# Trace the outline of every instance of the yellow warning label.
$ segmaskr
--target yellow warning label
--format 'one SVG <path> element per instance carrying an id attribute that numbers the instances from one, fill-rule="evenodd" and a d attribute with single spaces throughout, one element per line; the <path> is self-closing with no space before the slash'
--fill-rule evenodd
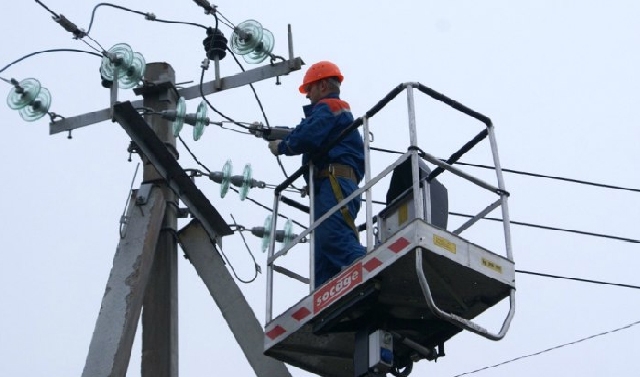
<path id="1" fill-rule="evenodd" d="M 482 265 L 499 273 L 502 274 L 502 266 L 499 265 L 495 263 L 484 258 L 482 258 Z"/>
<path id="2" fill-rule="evenodd" d="M 433 243 L 438 246 L 454 254 L 456 254 L 456 244 L 450 241 L 443 237 L 434 234 L 433 237 Z"/>
<path id="3" fill-rule="evenodd" d="M 408 204 L 406 203 L 401 205 L 398 209 L 398 226 L 402 225 L 407 221 L 408 217 Z"/>

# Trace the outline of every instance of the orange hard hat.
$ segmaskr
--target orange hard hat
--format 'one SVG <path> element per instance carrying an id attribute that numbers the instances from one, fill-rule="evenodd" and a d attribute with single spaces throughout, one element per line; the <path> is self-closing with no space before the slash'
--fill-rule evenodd
<path id="1" fill-rule="evenodd" d="M 307 93 L 306 87 L 311 83 L 320 80 L 327 78 L 336 77 L 341 83 L 344 78 L 342 75 L 338 66 L 331 62 L 327 61 L 321 61 L 310 66 L 305 75 L 302 84 L 299 88 L 300 93 L 305 94 Z"/>

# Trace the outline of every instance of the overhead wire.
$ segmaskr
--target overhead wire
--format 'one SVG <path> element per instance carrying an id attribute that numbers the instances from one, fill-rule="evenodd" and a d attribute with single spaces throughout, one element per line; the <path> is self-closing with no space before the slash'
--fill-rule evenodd
<path id="1" fill-rule="evenodd" d="M 235 25 L 219 11 L 216 8 L 215 14 L 219 15 L 223 20 L 221 22 L 232 29 L 236 28 L 235 27 Z"/>
<path id="2" fill-rule="evenodd" d="M 538 356 L 549 352 L 557 350 L 561 348 L 570 346 L 590 340 L 599 337 L 611 334 L 632 328 L 640 323 L 640 321 L 636 321 L 631 323 L 624 326 L 607 331 L 599 333 L 567 343 L 562 344 L 549 348 L 543 350 L 538 352 L 521 356 L 511 359 L 492 365 L 481 368 L 468 372 L 460 373 L 452 377 L 459 377 L 474 374 L 488 369 L 495 368 L 517 361 L 527 358 Z"/>
<path id="3" fill-rule="evenodd" d="M 578 230 L 572 229 L 567 229 L 523 222 L 518 221 L 510 220 L 510 224 L 542 229 L 548 230 L 565 232 L 578 234 L 621 241 L 635 244 L 640 243 L 640 240 L 599 233 Z M 461 217 L 469 218 L 473 218 L 473 216 L 454 212 L 449 212 L 450 215 Z M 501 222 L 504 220 L 500 218 L 488 217 L 483 217 L 484 220 Z"/>
<path id="4" fill-rule="evenodd" d="M 251 257 L 253 261 L 254 265 L 254 271 L 255 273 L 252 279 L 244 280 L 237 275 L 235 269 L 226 256 L 220 246 L 220 254 L 224 257 L 225 261 L 230 267 L 235 278 L 239 281 L 245 284 L 249 284 L 256 280 L 257 277 L 261 270 L 258 264 L 254 255 L 248 245 L 246 239 L 241 231 L 237 232 L 239 233 L 242 239 L 247 251 Z M 230 214 L 236 228 L 241 227 L 237 223 L 233 214 Z"/>
<path id="5" fill-rule="evenodd" d="M 555 180 L 559 180 L 568 182 L 581 184 L 610 189 L 619 190 L 624 190 L 634 192 L 640 192 L 640 189 L 623 187 L 619 186 L 599 183 L 558 176 L 546 175 L 522 171 L 504 168 L 500 169 L 505 172 L 521 175 L 529 176 L 539 178 L 546 178 Z M 487 165 L 467 163 L 460 162 L 456 162 L 455 164 L 464 166 L 468 166 L 482 168 L 486 169 L 495 170 L 495 167 Z"/>
<path id="6" fill-rule="evenodd" d="M 38 0 L 35 0 L 35 2 L 42 6 L 42 7 L 50 13 L 52 14 L 52 16 L 57 18 L 60 16 L 54 12 L 49 8 L 42 2 Z"/>
<path id="7" fill-rule="evenodd" d="M 640 240 L 612 235 L 585 231 L 573 229 L 568 229 L 548 226 L 518 221 L 510 220 L 510 224 L 547 230 L 565 232 L 590 236 L 615 240 L 637 244 Z M 502 168 L 503 171 L 517 174 L 521 174 L 534 177 L 540 177 L 552 179 L 556 179 L 572 183 L 585 184 L 598 187 L 612 189 L 624 190 L 640 192 L 638 189 L 633 189 L 610 185 L 594 183 L 570 178 L 549 176 L 533 173 L 524 172 L 516 170 Z M 403 154 L 403 152 L 374 147 L 369 149 L 386 153 L 397 154 Z M 456 162 L 455 164 L 486 168 L 491 169 L 495 169 L 495 167 L 484 165 L 472 164 Z M 468 218 L 472 218 L 475 216 L 453 212 L 449 212 L 450 215 Z M 484 217 L 481 219 L 492 221 L 503 222 L 501 218 Z"/>
<path id="8" fill-rule="evenodd" d="M 556 279 L 560 279 L 569 280 L 588 283 L 595 284 L 612 286 L 628 288 L 635 289 L 640 289 L 640 286 L 619 283 L 615 283 L 599 281 L 588 279 L 572 277 L 568 277 L 543 273 L 529 271 L 521 270 L 516 269 L 515 272 L 518 273 L 531 275 L 535 276 L 551 278 Z"/>
<path id="9" fill-rule="evenodd" d="M 110 7 L 121 10 L 144 16 L 147 20 L 170 24 L 181 24 L 203 28 L 204 28 L 206 31 L 207 27 L 201 24 L 190 22 L 178 21 L 159 19 L 151 12 L 146 12 L 135 10 L 130 9 L 116 4 L 108 3 L 98 3 L 94 8 L 92 12 L 91 17 L 88 28 L 86 32 L 87 36 L 91 30 L 93 25 L 96 12 L 98 8 L 103 6 Z"/>
<path id="10" fill-rule="evenodd" d="M 204 80 L 204 74 L 207 69 L 205 66 L 203 66 L 201 72 L 199 88 L 201 98 L 203 99 L 210 109 L 223 118 L 232 123 L 240 127 L 248 130 L 251 127 L 246 126 L 240 122 L 238 122 L 223 113 L 213 106 L 204 94 L 203 86 Z"/>
<path id="11" fill-rule="evenodd" d="M 534 173 L 506 168 L 500 168 L 504 172 L 540 178 L 545 178 L 586 185 L 610 189 L 623 190 L 634 192 L 640 192 L 640 189 L 624 187 L 613 185 L 593 182 L 571 178 Z M 457 165 L 475 167 L 493 170 L 495 170 L 495 167 L 487 165 L 467 163 L 457 161 L 453 165 Z M 375 147 L 369 147 L 372 150 L 393 154 L 404 154 L 404 152 L 395 151 L 393 150 Z"/>
<path id="12" fill-rule="evenodd" d="M 59 48 L 55 49 L 50 49 L 39 51 L 33 52 L 23 56 L 20 58 L 13 61 L 0 69 L 0 74 L 12 66 L 24 60 L 33 56 L 46 53 L 61 52 L 70 52 L 83 53 L 93 55 L 102 58 L 102 55 L 98 53 L 90 51 L 74 49 L 64 48 Z"/>
<path id="13" fill-rule="evenodd" d="M 104 53 L 105 51 L 101 44 L 94 39 L 87 35 L 89 34 L 83 30 L 78 28 L 75 24 L 68 20 L 62 15 L 54 12 L 43 3 L 38 0 L 34 0 L 41 6 L 50 13 L 51 13 L 55 22 L 60 24 L 65 30 L 71 32 L 74 36 L 75 39 L 79 39 L 89 46 L 91 48 L 100 53 Z M 101 48 L 99 49 L 91 45 L 86 41 L 84 40 L 85 35 L 93 42 Z"/>
<path id="14" fill-rule="evenodd" d="M 97 48 L 89 43 L 83 38 L 84 39 L 80 39 L 81 42 L 85 44 L 90 48 L 99 53 L 102 55 L 105 51 L 105 49 L 97 42 L 92 38 L 89 38 L 93 41 L 101 48 Z"/>

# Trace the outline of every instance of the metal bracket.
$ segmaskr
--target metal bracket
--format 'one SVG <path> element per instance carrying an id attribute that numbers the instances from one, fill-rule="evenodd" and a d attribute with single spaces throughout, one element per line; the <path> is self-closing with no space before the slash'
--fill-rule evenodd
<path id="1" fill-rule="evenodd" d="M 136 194 L 135 204 L 138 206 L 146 205 L 150 195 L 153 185 L 152 183 L 146 183 L 141 185 Z"/>
<path id="2" fill-rule="evenodd" d="M 161 101 L 174 101 L 181 96 L 174 84 L 170 81 L 162 81 L 160 82 L 146 83 L 144 86 L 135 88 L 133 90 L 136 95 L 151 95 L 158 94 Z M 173 94 L 172 98 L 169 97 Z"/>

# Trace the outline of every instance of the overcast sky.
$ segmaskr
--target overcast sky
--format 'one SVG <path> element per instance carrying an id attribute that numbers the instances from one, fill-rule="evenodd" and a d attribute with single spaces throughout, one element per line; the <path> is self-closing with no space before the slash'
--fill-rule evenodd
<path id="1" fill-rule="evenodd" d="M 490 117 L 495 125 L 501 161 L 505 168 L 639 189 L 640 57 L 640 3 L 631 0 L 595 1 L 399 1 L 380 3 L 368 1 L 218 1 L 219 11 L 235 24 L 254 18 L 275 34 L 275 54 L 286 55 L 286 24 L 292 24 L 295 54 L 308 64 L 327 59 L 339 65 L 345 77 L 342 96 L 359 117 L 399 83 L 416 80 Z M 28 124 L 4 104 L 0 108 L 3 135 L 0 144 L 3 207 L 2 258 L 0 265 L 0 376 L 72 376 L 81 374 L 118 240 L 118 227 L 138 159 L 128 162 L 128 137 L 119 125 L 107 121 L 75 131 L 70 141 L 65 134 L 50 136 L 47 118 Z M 461 333 L 446 344 L 447 356 L 435 362 L 420 361 L 412 375 L 453 376 L 640 322 L 640 294 L 638 290 L 517 274 L 516 316 L 505 339 L 496 343 L 469 333 Z M 505 173 L 512 220 L 639 239 L 640 193 Z M 633 285 L 638 286 L 639 244 L 512 225 L 512 239 L 516 269 Z M 180 257 L 180 374 L 184 376 L 253 375 L 211 297 L 189 262 Z M 199 81 L 204 31 L 198 27 L 152 23 L 134 14 L 102 6 L 97 11 L 90 35 L 106 48 L 124 41 L 151 62 L 165 61 L 175 69 L 178 82 Z M 477 373 L 481 376 L 629 376 L 638 374 L 640 325 Z M 110 92 L 100 86 L 99 59 L 83 53 L 53 53 L 35 56 L 0 72 L 2 78 L 37 78 L 52 94 L 52 111 L 67 117 L 106 108 Z M 33 1 L 3 2 L 0 29 L 0 68 L 33 51 L 57 48 L 90 49 L 52 21 L 49 13 Z M 263 140 L 210 126 L 197 143 L 190 138 L 191 127 L 186 125 L 182 135 L 200 161 L 217 171 L 230 158 L 238 175 L 246 163 L 252 163 L 254 177 L 274 185 L 285 179 Z M 438 157 L 447 157 L 481 130 L 481 126 L 417 93 L 419 146 Z M 307 100 L 297 92 L 305 68 L 288 76 L 255 84 L 271 125 L 295 126 Z M 404 93 L 371 122 L 376 147 L 405 151 L 408 144 L 406 100 Z M 218 185 L 202 177 L 196 183 L 230 224 L 232 215 L 245 227 L 261 226 L 268 212 L 230 193 L 222 200 Z M 190 0 L 169 1 L 132 0 L 118 4 L 162 18 L 211 25 L 215 22 Z M 236 120 L 250 122 L 263 119 L 248 87 L 208 96 L 214 106 Z M 223 250 L 243 280 L 253 277 L 253 263 L 238 234 L 225 238 Z M 473 214 L 491 202 L 469 185 L 451 191 L 450 211 Z M 47 6 L 86 29 L 95 3 L 64 0 L 46 0 Z M 483 221 L 464 237 L 503 254 L 504 250 L 499 225 Z M 264 323 L 265 274 L 249 285 L 239 283 L 259 320 Z M 276 286 L 277 308 L 283 310 L 301 298 L 305 288 L 290 282 Z M 487 143 L 461 161 L 479 164 L 492 164 Z M 307 269 L 304 246 L 298 246 L 288 265 L 306 275 Z M 507 309 L 501 305 L 480 320 L 494 330 Z M 128 376 L 140 376 L 140 343 L 136 339 Z M 248 234 L 248 243 L 264 271 L 266 259 L 258 239 Z M 248 196 L 271 206 L 273 191 L 253 190 Z M 221 62 L 223 77 L 241 71 L 229 56 Z M 374 174 L 383 169 L 393 156 L 374 154 Z M 181 145 L 180 162 L 185 169 L 198 167 Z M 493 183 L 496 178 L 479 168 L 464 169 Z M 289 173 L 298 168 L 299 158 L 282 158 Z M 120 92 L 121 99 L 136 99 L 131 90 Z M 293 377 L 310 376 L 297 368 L 290 368 Z M 199 100 L 188 101 L 187 110 L 194 113 Z M 286 213 L 304 223 L 305 217 L 288 209 Z M 383 200 L 384 189 L 378 190 L 376 199 Z M 220 25 L 228 37 L 232 30 Z M 12 86 L 4 85 L 5 96 Z"/>

